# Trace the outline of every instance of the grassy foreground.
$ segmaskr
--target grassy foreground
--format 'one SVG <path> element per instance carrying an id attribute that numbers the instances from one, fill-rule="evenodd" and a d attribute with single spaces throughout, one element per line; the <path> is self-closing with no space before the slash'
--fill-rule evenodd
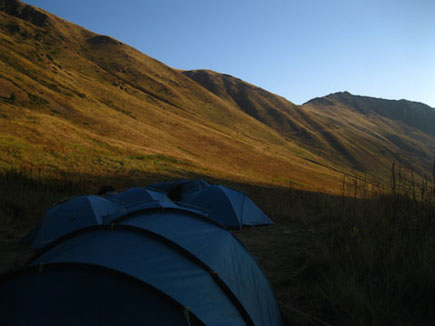
<path id="1" fill-rule="evenodd" d="M 287 324 L 292 325 L 433 325 L 435 296 L 435 210 L 433 189 L 427 184 L 416 188 L 415 196 L 391 195 L 366 192 L 353 183 L 343 183 L 342 196 L 335 196 L 284 188 L 269 188 L 262 186 L 234 183 L 206 178 L 212 183 L 221 183 L 245 192 L 277 223 L 273 226 L 243 229 L 234 232 L 256 256 L 272 284 Z M 120 189 L 168 179 L 161 175 L 151 174 L 133 178 L 128 176 L 106 177 L 85 175 L 49 174 L 35 170 L 0 172 L 0 254 L 0 272 L 19 268 L 31 253 L 19 240 L 28 230 L 37 225 L 42 218 L 46 208 L 57 202 L 79 194 L 97 192 L 101 185 L 110 184 Z"/>

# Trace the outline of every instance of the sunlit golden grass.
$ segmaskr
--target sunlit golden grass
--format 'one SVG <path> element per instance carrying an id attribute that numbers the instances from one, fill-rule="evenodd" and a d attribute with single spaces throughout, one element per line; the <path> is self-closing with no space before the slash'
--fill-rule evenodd
<path id="1" fill-rule="evenodd" d="M 211 79 L 209 83 L 197 84 L 196 74 L 173 69 L 109 37 L 99 36 L 47 13 L 48 22 L 42 27 L 0 12 L 0 36 L 2 40 L 0 61 L 1 113 L 0 117 L 1 167 L 17 168 L 28 166 L 98 174 L 117 173 L 130 170 L 153 171 L 157 168 L 128 158 L 137 155 L 165 155 L 185 164 L 181 167 L 173 162 L 167 162 L 168 169 L 179 169 L 226 179 L 294 187 L 334 193 L 339 188 L 342 174 L 364 177 L 373 183 L 386 181 L 389 171 L 385 168 L 396 154 L 400 154 L 416 173 L 416 177 L 421 177 L 427 170 L 427 159 L 415 160 L 403 149 L 378 139 L 384 139 L 375 123 L 367 124 L 361 115 L 341 110 L 327 117 L 319 111 L 312 111 L 312 107 L 300 108 L 283 98 L 232 77 L 208 71 L 201 74 Z M 417 131 L 409 142 L 421 141 L 418 145 L 426 154 L 432 145 L 432 140 L 423 138 Z M 385 153 L 379 153 L 385 146 L 390 149 Z M 215 93 L 209 91 L 214 86 Z"/>
<path id="2" fill-rule="evenodd" d="M 24 109 L 19 104 L 20 112 L 16 112 L 16 105 L 6 104 L 1 129 L 9 143 L 1 148 L 5 151 L 19 142 L 23 146 L 15 148 L 15 153 L 7 152 L 2 158 L 9 166 L 19 166 L 20 164 L 37 165 L 43 160 L 47 159 L 47 163 L 62 169 L 74 169 L 71 165 L 81 165 L 79 170 L 95 168 L 89 161 L 93 157 L 100 160 L 107 156 L 137 155 L 159 153 L 191 161 L 202 168 L 213 170 L 218 174 L 224 171 L 229 175 L 250 174 L 260 180 L 258 173 L 263 170 L 268 174 L 273 171 L 267 165 L 255 167 L 253 163 L 266 152 L 272 164 L 274 154 L 268 148 L 272 147 L 282 153 L 282 149 L 272 143 L 267 147 L 263 140 L 247 138 L 241 131 L 235 131 L 224 125 L 219 127 L 212 121 L 205 121 L 197 117 L 180 113 L 145 102 L 141 99 L 130 98 L 109 87 L 106 91 L 97 82 L 95 91 L 104 103 L 92 101 L 89 94 L 85 98 L 75 98 L 65 107 L 58 107 L 58 102 L 52 103 L 49 95 L 45 95 L 50 104 Z M 123 114 L 122 107 L 129 107 L 129 115 Z M 250 164 L 245 167 L 241 163 L 249 160 Z M 94 89 L 89 87 L 85 90 L 88 94 Z M 240 125 L 243 129 L 245 125 L 241 120 Z M 111 107 L 118 107 L 122 109 L 115 110 Z M 284 161 L 283 165 L 292 165 Z M 30 149 L 25 153 L 26 148 Z"/>

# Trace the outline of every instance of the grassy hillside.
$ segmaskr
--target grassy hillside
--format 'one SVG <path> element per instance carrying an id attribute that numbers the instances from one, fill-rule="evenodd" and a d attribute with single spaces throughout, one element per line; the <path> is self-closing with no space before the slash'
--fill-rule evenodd
<path id="1" fill-rule="evenodd" d="M 375 172 L 377 176 L 387 175 L 393 161 L 402 166 L 410 169 L 421 176 L 430 176 L 435 150 L 435 109 L 422 104 L 403 100 L 396 101 L 357 96 L 344 92 L 329 95 L 325 97 L 312 100 L 303 105 L 303 109 L 328 123 L 331 131 L 345 146 L 342 154 L 351 158 L 361 170 L 368 170 L 372 167 L 377 167 Z"/>
<path id="2" fill-rule="evenodd" d="M 391 162 L 395 160 L 414 171 L 418 177 L 428 173 L 435 141 L 428 129 L 397 123 L 387 115 L 372 114 L 370 119 L 350 106 L 337 103 L 328 107 L 335 112 L 329 112 L 313 102 L 299 107 L 283 98 L 230 76 L 207 71 L 182 72 L 171 68 L 110 37 L 95 34 L 43 11 L 18 2 L 3 0 L 0 13 L 0 108 L 0 169 L 36 167 L 46 170 L 76 171 L 93 175 L 131 174 L 136 175 L 147 172 L 158 172 L 168 176 L 194 172 L 221 178 L 338 193 L 344 174 L 368 178 L 375 183 L 386 182 Z M 366 111 L 371 109 L 371 102 L 364 100 Z"/>
<path id="3" fill-rule="evenodd" d="M 14 10 L 4 5 L 14 3 L 4 0 L 0 14 L 0 96 L 1 114 L 0 118 L 1 168 L 22 167 L 39 167 L 46 170 L 78 171 L 96 175 L 127 174 L 138 174 L 151 171 L 168 175 L 181 174 L 187 171 L 245 181 L 287 185 L 290 181 L 296 186 L 335 192 L 342 176 L 335 171 L 313 162 L 322 162 L 322 159 L 241 110 L 236 106 L 205 89 L 179 71 L 171 68 L 107 36 L 97 35 L 43 11 L 17 2 Z"/>
<path id="4" fill-rule="evenodd" d="M 390 175 L 391 164 L 394 162 L 422 177 L 430 175 L 435 147 L 435 110 L 423 104 L 406 101 L 393 101 L 352 95 L 346 92 L 315 99 L 301 106 L 297 106 L 283 98 L 234 77 L 205 70 L 196 70 L 183 72 L 205 88 L 276 131 L 287 140 L 309 151 L 322 159 L 321 163 L 346 173 L 367 177 L 374 182 L 386 183 Z M 411 176 L 407 173 L 402 175 L 409 180 Z"/>

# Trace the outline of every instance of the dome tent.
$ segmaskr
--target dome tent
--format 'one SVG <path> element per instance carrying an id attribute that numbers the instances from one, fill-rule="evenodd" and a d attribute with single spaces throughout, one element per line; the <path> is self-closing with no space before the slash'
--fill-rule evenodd
<path id="1" fill-rule="evenodd" d="M 147 210 L 116 218 L 111 225 L 96 225 L 77 230 L 53 242 L 40 252 L 23 271 L 8 276 L 0 282 L 0 323 L 6 325 L 33 324 L 56 325 L 61 324 L 100 325 L 139 324 L 164 325 L 281 325 L 279 310 L 267 280 L 255 261 L 239 241 L 229 232 L 209 219 L 187 210 Z"/>
<path id="2" fill-rule="evenodd" d="M 113 220 L 121 216 L 143 210 L 158 209 L 181 209 L 191 211 L 201 215 L 206 215 L 216 222 L 231 228 L 240 228 L 244 226 L 265 225 L 274 223 L 244 194 L 220 185 L 211 185 L 200 179 L 180 180 L 151 185 L 145 188 L 132 188 L 119 193 L 113 193 L 105 197 L 100 197 L 91 195 L 78 197 L 66 202 L 61 203 L 47 210 L 46 217 L 39 227 L 29 233 L 23 241 L 30 243 L 33 248 L 41 248 L 62 235 L 87 226 L 112 223 Z M 167 197 L 166 192 L 172 193 L 176 192 L 181 197 L 180 201 L 173 202 Z"/>
<path id="3" fill-rule="evenodd" d="M 44 220 L 39 227 L 32 241 L 32 247 L 37 248 L 41 248 L 57 238 L 72 231 L 92 225 L 103 223 L 103 217 L 120 208 L 119 204 L 101 197 L 89 195 L 91 196 L 80 196 L 59 204 L 47 210 Z"/>
<path id="4" fill-rule="evenodd" d="M 59 237 L 79 229 L 89 226 L 107 224 L 112 223 L 116 218 L 140 211 L 158 209 L 180 209 L 194 212 L 203 215 L 206 213 L 198 208 L 184 206 L 175 204 L 167 198 L 165 194 L 148 190 L 144 188 L 131 188 L 127 190 L 119 193 L 111 194 L 105 198 L 91 195 L 77 197 L 65 202 L 63 202 L 47 210 L 46 216 L 40 226 L 36 229 L 31 231 L 26 237 L 25 241 L 31 244 L 32 248 L 42 248 Z"/>
<path id="5" fill-rule="evenodd" d="M 220 185 L 213 185 L 199 191 L 195 191 L 185 196 L 181 202 L 190 204 L 194 207 L 199 207 L 208 211 L 208 217 L 213 220 L 228 227 L 235 228 L 242 228 L 242 226 L 249 226 L 273 224 L 273 221 L 266 216 L 249 198 L 247 195 Z"/>

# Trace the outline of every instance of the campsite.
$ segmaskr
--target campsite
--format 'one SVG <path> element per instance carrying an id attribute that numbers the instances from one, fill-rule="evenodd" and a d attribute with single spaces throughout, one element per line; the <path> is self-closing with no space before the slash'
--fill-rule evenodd
<path id="1" fill-rule="evenodd" d="M 120 3 L 108 1 L 51 2 L 47 0 L 0 0 L 0 325 L 432 325 L 435 318 L 435 104 L 430 86 L 435 82 L 428 31 L 434 28 L 430 4 L 405 2 L 398 4 L 335 0 L 330 3 L 302 2 L 217 2 L 177 1 Z"/>

